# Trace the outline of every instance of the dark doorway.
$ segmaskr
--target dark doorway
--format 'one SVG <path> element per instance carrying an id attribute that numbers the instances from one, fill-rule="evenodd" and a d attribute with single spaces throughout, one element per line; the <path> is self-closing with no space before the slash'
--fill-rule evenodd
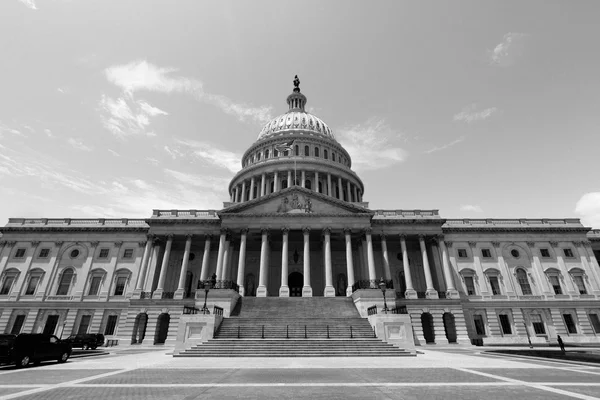
<path id="1" fill-rule="evenodd" d="M 188 298 L 193 296 L 192 291 L 192 287 L 193 275 L 192 273 L 188 271 L 186 274 L 185 289 L 185 297 Z"/>
<path id="2" fill-rule="evenodd" d="M 141 344 L 145 336 L 146 327 L 147 325 L 147 321 L 148 317 L 146 313 L 141 313 L 136 316 L 133 329 L 132 336 L 131 344 Z"/>
<path id="3" fill-rule="evenodd" d="M 443 320 L 446 337 L 449 343 L 455 343 L 457 342 L 457 338 L 455 322 L 455 318 L 453 314 L 448 312 L 447 312 L 443 314 Z"/>
<path id="4" fill-rule="evenodd" d="M 435 337 L 433 319 L 432 315 L 429 313 L 422 313 L 421 317 L 421 321 L 423 332 L 426 343 L 435 343 Z"/>
<path id="5" fill-rule="evenodd" d="M 166 313 L 163 313 L 159 315 L 157 322 L 157 326 L 154 340 L 154 344 L 164 344 L 167 338 L 170 321 L 170 315 Z"/>
<path id="6" fill-rule="evenodd" d="M 56 327 L 57 327 L 59 315 L 49 315 L 47 318 L 43 331 L 44 334 L 55 334 Z"/>
<path id="7" fill-rule="evenodd" d="M 302 297 L 303 279 L 303 275 L 298 272 L 292 272 L 288 277 L 288 284 L 290 291 L 290 297 Z"/>

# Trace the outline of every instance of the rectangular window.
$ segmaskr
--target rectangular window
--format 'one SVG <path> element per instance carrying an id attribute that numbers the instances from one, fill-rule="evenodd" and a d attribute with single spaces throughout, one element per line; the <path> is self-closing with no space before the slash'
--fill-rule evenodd
<path id="1" fill-rule="evenodd" d="M 114 335 L 116 326 L 117 324 L 118 316 L 116 315 L 110 315 L 109 317 L 108 315 L 107 323 L 105 329 L 104 334 L 108 336 Z"/>
<path id="2" fill-rule="evenodd" d="M 483 258 L 491 258 L 491 253 L 490 249 L 482 249 L 481 252 Z"/>
<path id="3" fill-rule="evenodd" d="M 21 248 L 17 249 L 15 254 L 15 258 L 23 258 L 25 255 L 26 249 L 24 248 Z"/>
<path id="4" fill-rule="evenodd" d="M 600 334 L 600 319 L 598 315 L 599 314 L 589 314 L 589 318 L 592 326 L 596 334 Z"/>
<path id="5" fill-rule="evenodd" d="M 536 335 L 543 335 L 546 333 L 544 324 L 541 315 L 537 314 L 531 314 L 531 320 L 534 331 Z"/>
<path id="6" fill-rule="evenodd" d="M 458 257 L 461 258 L 467 258 L 467 253 L 466 249 L 459 249 L 457 251 L 458 253 Z"/>
<path id="7" fill-rule="evenodd" d="M 85 334 L 87 333 L 91 318 L 91 315 L 82 315 L 79 327 L 77 333 L 78 334 Z"/>
<path id="8" fill-rule="evenodd" d="M 540 251 L 541 257 L 545 258 L 549 258 L 550 257 L 550 253 L 548 249 L 546 248 L 541 248 Z"/>
<path id="9" fill-rule="evenodd" d="M 90 296 L 94 296 L 98 295 L 100 285 L 102 280 L 102 276 L 93 276 L 90 282 L 90 286 L 88 294 Z"/>
<path id="10" fill-rule="evenodd" d="M 473 316 L 475 328 L 477 335 L 485 335 L 485 326 L 483 318 L 483 316 L 478 314 Z"/>
<path id="11" fill-rule="evenodd" d="M 47 258 L 49 255 L 50 249 L 48 248 L 43 248 L 40 250 L 39 257 L 40 258 Z"/>
<path id="12" fill-rule="evenodd" d="M 563 318 L 567 329 L 568 334 L 576 334 L 577 332 L 576 326 L 574 322 L 573 318 L 571 314 L 563 314 Z"/>
<path id="13" fill-rule="evenodd" d="M 14 335 L 18 335 L 20 333 L 25 320 L 26 315 L 17 315 L 14 322 L 10 333 Z"/>
<path id="14" fill-rule="evenodd" d="M 41 277 L 39 275 L 35 275 L 30 277 L 25 293 L 25 295 L 34 295 Z"/>
<path id="15" fill-rule="evenodd" d="M 469 276 L 466 276 L 464 279 L 468 295 L 476 295 L 476 291 L 473 277 Z"/>
<path id="16" fill-rule="evenodd" d="M 490 276 L 489 279 L 490 285 L 492 290 L 492 294 L 495 295 L 500 295 L 502 294 L 500 288 L 498 277 L 494 276 Z"/>
<path id="17" fill-rule="evenodd" d="M 99 257 L 99 258 L 103 259 L 108 258 L 109 253 L 109 249 L 107 248 L 103 248 L 100 250 Z"/>
<path id="18" fill-rule="evenodd" d="M 127 277 L 118 277 L 116 283 L 115 291 L 114 295 L 117 296 L 121 296 L 124 294 L 126 282 L 127 282 Z"/>
<path id="19" fill-rule="evenodd" d="M 15 275 L 7 275 L 5 278 L 1 288 L 0 289 L 0 295 L 7 295 L 9 294 L 15 279 Z"/>
<path id="20" fill-rule="evenodd" d="M 550 275 L 552 276 L 549 276 L 549 280 L 553 288 L 554 292 L 554 293 L 559 295 L 562 294 L 562 290 L 558 276 L 554 275 Z"/>
<path id="21" fill-rule="evenodd" d="M 500 314 L 499 317 L 502 330 L 502 334 L 508 335 L 512 334 L 512 330 L 510 320 L 508 315 L 504 314 Z"/>
<path id="22" fill-rule="evenodd" d="M 587 290 L 582 276 L 580 275 L 575 275 L 574 274 L 573 279 L 578 289 L 579 293 L 584 295 L 587 294 Z"/>
<path id="23" fill-rule="evenodd" d="M 129 259 L 133 257 L 133 249 L 125 249 L 123 254 L 123 258 L 125 259 Z"/>
<path id="24" fill-rule="evenodd" d="M 563 250 L 565 257 L 571 258 L 575 257 L 574 256 L 572 249 L 566 248 L 567 249 L 563 249 Z"/>

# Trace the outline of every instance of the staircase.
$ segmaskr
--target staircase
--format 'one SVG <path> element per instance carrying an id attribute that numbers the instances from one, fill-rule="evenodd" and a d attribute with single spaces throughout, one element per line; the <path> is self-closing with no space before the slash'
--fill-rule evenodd
<path id="1" fill-rule="evenodd" d="M 342 297 L 334 298 L 313 297 L 309 298 L 256 298 L 246 297 L 240 299 L 230 318 L 225 318 L 214 338 L 175 355 L 175 357 L 327 357 L 404 356 L 411 355 L 409 352 L 377 339 L 368 321 L 360 316 L 351 298 Z"/>

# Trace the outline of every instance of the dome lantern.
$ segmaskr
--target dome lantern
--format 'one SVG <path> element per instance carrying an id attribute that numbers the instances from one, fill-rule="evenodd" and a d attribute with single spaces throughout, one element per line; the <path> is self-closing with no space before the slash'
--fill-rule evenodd
<path id="1" fill-rule="evenodd" d="M 294 86 L 293 93 L 287 97 L 287 102 L 289 107 L 289 111 L 296 111 L 305 112 L 306 96 L 300 93 L 300 87 L 299 89 L 300 80 L 296 74 L 294 81 L 293 80 Z"/>

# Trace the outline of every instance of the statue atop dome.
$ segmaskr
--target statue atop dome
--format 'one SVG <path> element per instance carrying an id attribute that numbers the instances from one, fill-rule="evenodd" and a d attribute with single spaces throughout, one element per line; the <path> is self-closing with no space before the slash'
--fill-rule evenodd
<path id="1" fill-rule="evenodd" d="M 297 93 L 301 92 L 300 91 L 299 87 L 300 81 L 297 75 L 295 75 L 295 78 L 293 82 L 294 86 L 293 92 Z"/>

